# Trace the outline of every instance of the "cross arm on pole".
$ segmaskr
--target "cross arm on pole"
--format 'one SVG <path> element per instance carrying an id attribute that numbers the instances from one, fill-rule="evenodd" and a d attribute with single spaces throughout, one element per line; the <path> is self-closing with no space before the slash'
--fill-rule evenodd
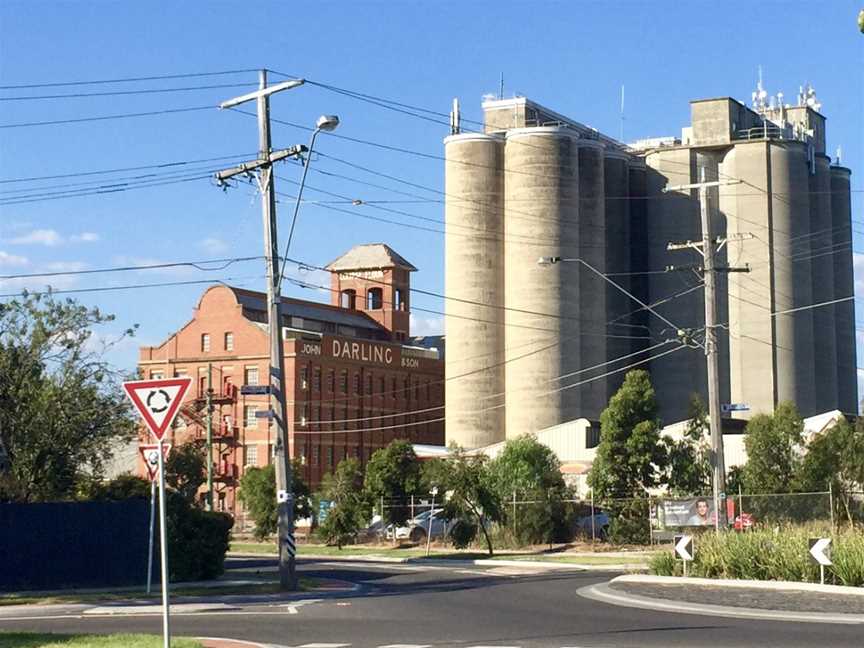
<path id="1" fill-rule="evenodd" d="M 297 157 L 304 153 L 308 150 L 306 146 L 301 144 L 272 152 L 269 156 L 269 159 L 259 159 L 243 163 L 237 166 L 217 172 L 215 175 L 215 179 L 220 186 L 224 184 L 226 180 L 236 176 L 248 173 L 289 157 Z"/>

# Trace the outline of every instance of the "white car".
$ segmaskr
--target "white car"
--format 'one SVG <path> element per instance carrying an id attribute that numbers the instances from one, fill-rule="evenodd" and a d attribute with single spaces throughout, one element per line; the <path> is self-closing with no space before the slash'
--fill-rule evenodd
<path id="1" fill-rule="evenodd" d="M 395 539 L 408 539 L 414 543 L 420 543 L 425 542 L 430 531 L 429 510 L 422 513 L 407 521 L 406 525 L 395 528 Z M 436 509 L 433 514 L 431 525 L 431 537 L 434 541 L 446 537 L 452 527 L 453 522 L 447 522 L 441 516 L 443 509 Z M 391 524 L 387 529 L 387 537 L 394 540 L 394 528 Z"/>

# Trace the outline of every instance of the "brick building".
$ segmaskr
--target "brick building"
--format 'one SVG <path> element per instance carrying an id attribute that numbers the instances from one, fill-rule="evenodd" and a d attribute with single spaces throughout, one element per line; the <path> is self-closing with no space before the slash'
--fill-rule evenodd
<path id="1" fill-rule="evenodd" d="M 409 274 L 417 269 L 384 244 L 359 245 L 326 267 L 332 274 L 331 305 L 283 297 L 281 307 L 286 369 L 287 418 L 293 441 L 290 451 L 303 464 L 303 478 L 313 487 L 345 457 L 357 457 L 364 465 L 374 451 L 401 437 L 417 443 L 442 445 L 444 441 L 443 338 L 410 338 Z M 256 415 L 268 409 L 268 396 L 241 395 L 240 386 L 268 383 L 269 342 L 265 294 L 223 285 L 207 289 L 201 297 L 190 321 L 159 346 L 140 348 L 139 368 L 143 378 L 189 375 L 194 381 L 169 440 L 176 445 L 205 437 L 208 392 L 212 404 L 214 504 L 216 509 L 237 513 L 236 489 L 245 467 L 271 464 L 276 433 L 269 419 Z"/>

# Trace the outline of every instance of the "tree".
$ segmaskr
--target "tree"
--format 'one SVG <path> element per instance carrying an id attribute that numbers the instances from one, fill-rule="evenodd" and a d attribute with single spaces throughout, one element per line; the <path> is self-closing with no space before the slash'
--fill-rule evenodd
<path id="1" fill-rule="evenodd" d="M 708 427 L 708 413 L 704 404 L 697 395 L 692 395 L 690 402 L 689 418 L 684 436 L 679 442 L 668 436 L 664 437 L 668 461 L 667 487 L 672 495 L 708 495 L 712 489 L 711 479 L 710 450 L 705 440 L 705 432 Z"/>
<path id="2" fill-rule="evenodd" d="M 377 450 L 371 457 L 367 464 L 364 484 L 367 494 L 376 501 L 380 498 L 395 500 L 398 504 L 385 507 L 383 514 L 385 524 L 404 525 L 411 515 L 411 507 L 406 503 L 407 499 L 422 492 L 422 482 L 420 464 L 410 442 L 405 440 L 394 440 L 387 447 Z"/>
<path id="3" fill-rule="evenodd" d="M 481 529 L 486 541 L 489 555 L 493 555 L 493 548 L 487 527 L 488 522 L 498 523 L 503 519 L 500 500 L 490 480 L 486 457 L 482 455 L 469 456 L 461 448 L 454 448 L 450 457 L 440 464 L 438 468 L 445 468 L 436 477 L 441 489 L 445 491 L 449 498 L 443 507 L 442 516 L 445 520 L 457 522 L 450 534 L 456 547 L 464 547 L 474 540 L 478 529 Z"/>
<path id="4" fill-rule="evenodd" d="M 786 493 L 795 490 L 795 479 L 799 471 L 803 447 L 803 420 L 793 403 L 785 402 L 778 405 L 773 415 L 761 414 L 753 417 L 746 426 L 744 443 L 748 459 L 743 472 L 744 486 L 749 493 Z"/>
<path id="5" fill-rule="evenodd" d="M 363 475 L 359 461 L 355 458 L 349 458 L 340 462 L 333 473 L 325 475 L 320 488 L 320 499 L 332 502 L 326 518 L 318 529 L 327 544 L 335 544 L 340 548 L 355 537 L 359 530 L 367 524 L 371 516 L 371 507 L 363 489 Z"/>
<path id="6" fill-rule="evenodd" d="M 646 489 L 659 485 L 667 460 L 665 449 L 660 439 L 660 423 L 657 417 L 657 408 L 654 389 L 651 384 L 648 372 L 641 370 L 629 371 L 621 387 L 611 399 L 608 406 L 601 414 L 601 436 L 593 466 L 589 474 L 588 482 L 597 499 L 643 497 Z"/>
<path id="7" fill-rule="evenodd" d="M 132 441 L 136 430 L 135 418 L 119 384 L 122 377 L 103 360 L 105 350 L 118 340 L 97 349 L 92 334 L 92 327 L 113 321 L 114 317 L 85 307 L 70 299 L 61 301 L 52 296 L 24 294 L 21 298 L 0 305 L 0 441 L 5 467 L 0 476 L 0 500 L 40 501 L 70 498 L 89 481 L 101 478 L 106 463 L 118 443 Z M 129 329 L 123 335 L 132 335 L 135 329 Z"/>
<path id="8" fill-rule="evenodd" d="M 813 437 L 807 445 L 806 453 L 798 468 L 796 479 L 797 489 L 803 492 L 819 491 L 831 488 L 839 501 L 848 520 L 853 522 L 853 502 L 852 493 L 861 489 L 864 484 L 864 418 L 859 418 L 854 426 L 843 418 L 828 429 Z"/>
<path id="9" fill-rule="evenodd" d="M 166 485 L 175 490 L 191 504 L 195 506 L 197 494 L 200 488 L 206 481 L 206 457 L 204 444 L 197 441 L 191 441 L 172 449 L 165 463 L 165 477 Z"/>
<path id="10" fill-rule="evenodd" d="M 264 467 L 247 467 L 241 480 L 238 496 L 255 523 L 254 535 L 259 541 L 276 532 L 278 519 L 276 491 L 275 466 L 272 464 Z M 303 467 L 296 458 L 292 463 L 293 467 L 294 519 L 308 518 L 311 512 L 309 487 L 301 477 Z"/>
<path id="11" fill-rule="evenodd" d="M 531 435 L 524 435 L 507 441 L 501 453 L 489 465 L 490 483 L 501 503 L 502 515 L 508 521 L 518 540 L 524 543 L 550 543 L 566 535 L 566 513 L 563 501 L 568 494 L 561 472 L 560 461 L 553 451 Z M 522 500 L 533 502 L 511 513 L 506 504 L 514 494 Z"/>

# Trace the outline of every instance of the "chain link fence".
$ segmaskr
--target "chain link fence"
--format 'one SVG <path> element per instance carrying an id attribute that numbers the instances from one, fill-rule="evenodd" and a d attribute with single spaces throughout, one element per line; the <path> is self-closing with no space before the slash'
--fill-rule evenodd
<path id="1" fill-rule="evenodd" d="M 574 542 L 649 545 L 671 541 L 674 534 L 696 530 L 695 527 L 714 528 L 713 502 L 711 496 L 648 496 L 640 498 L 568 498 L 542 497 L 526 498 L 515 492 L 502 502 L 500 520 L 487 524 L 497 546 L 504 548 Z M 746 532 L 752 529 L 798 524 L 833 528 L 846 521 L 857 523 L 864 521 L 864 493 L 849 493 L 839 496 L 829 491 L 803 493 L 737 494 L 726 498 L 726 517 L 730 530 Z M 432 516 L 433 503 L 430 497 L 414 497 L 398 499 L 379 498 L 374 507 L 375 517 L 365 535 L 368 540 L 423 542 L 431 532 L 433 541 L 445 541 L 449 526 L 440 514 L 447 498 L 436 499 Z M 394 527 L 383 523 L 395 509 L 400 513 L 395 517 L 406 520 L 405 524 Z"/>

